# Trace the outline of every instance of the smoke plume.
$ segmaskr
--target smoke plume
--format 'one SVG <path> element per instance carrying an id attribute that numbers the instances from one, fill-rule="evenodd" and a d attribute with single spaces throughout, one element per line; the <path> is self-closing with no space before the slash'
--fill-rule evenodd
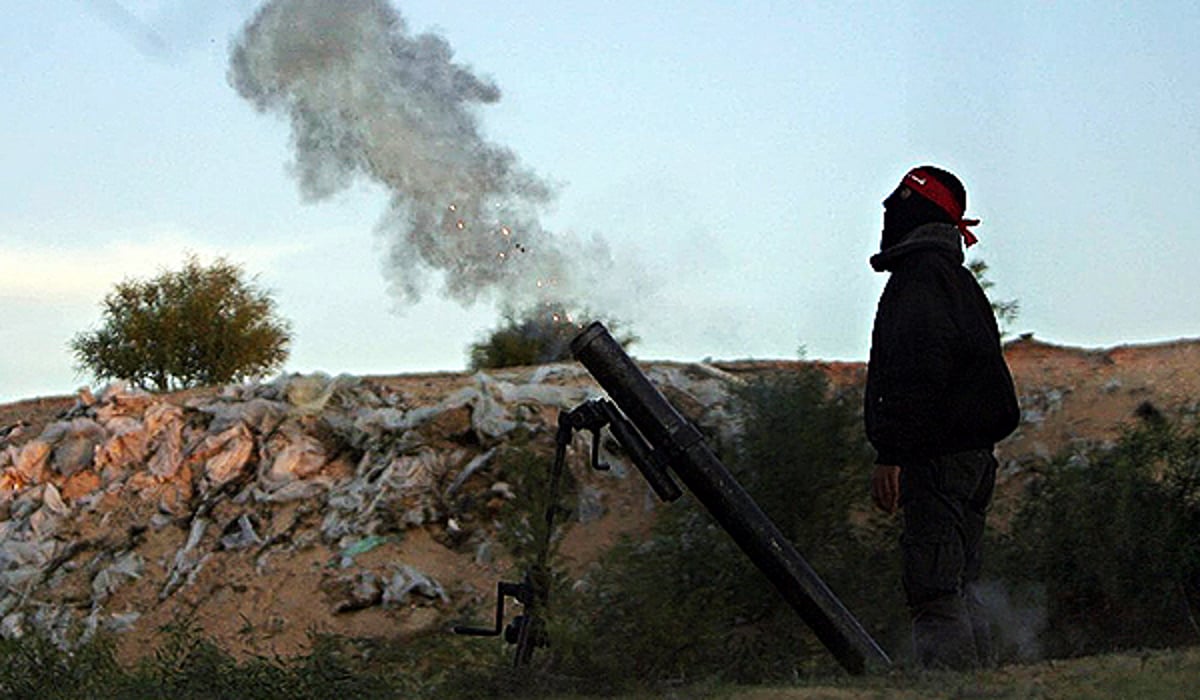
<path id="1" fill-rule="evenodd" d="M 416 302 L 430 286 L 430 276 L 440 277 L 442 294 L 466 306 L 484 296 L 512 305 L 576 299 L 589 282 L 579 279 L 581 267 L 573 264 L 575 245 L 541 228 L 538 214 L 554 197 L 547 182 L 521 165 L 514 153 L 482 136 L 477 108 L 500 100 L 499 87 L 456 61 L 447 40 L 435 34 L 411 34 L 402 16 L 385 0 L 270 0 L 248 22 L 232 48 L 228 78 L 239 94 L 263 112 L 285 115 L 290 120 L 294 150 L 293 166 L 303 197 L 316 201 L 342 190 L 361 176 L 385 185 L 392 201 L 378 228 L 387 245 L 386 273 L 392 292 L 403 301 Z M 587 254 L 591 263 L 609 259 L 594 241 Z"/>
<path id="2" fill-rule="evenodd" d="M 1040 587 L 1012 592 L 1003 583 L 996 581 L 982 581 L 971 586 L 971 592 L 991 624 L 996 646 L 1001 658 L 1005 660 L 1013 659 L 1024 662 L 1040 660 L 1043 655 L 1041 636 L 1048 624 L 1047 615 L 1044 603 L 1044 591 Z"/>

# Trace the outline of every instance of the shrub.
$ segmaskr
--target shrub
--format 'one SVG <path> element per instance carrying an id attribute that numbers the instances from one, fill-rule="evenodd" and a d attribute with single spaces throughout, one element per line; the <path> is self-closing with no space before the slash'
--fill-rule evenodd
<path id="1" fill-rule="evenodd" d="M 541 305 L 518 313 L 511 310 L 506 312 L 499 327 L 489 332 L 485 338 L 471 345 L 468 352 L 470 370 L 543 364 L 571 359 L 569 344 L 576 334 L 593 320 L 586 314 L 570 314 L 564 308 Z M 636 342 L 636 336 L 629 334 L 617 335 L 616 323 L 608 322 L 609 328 L 624 348 Z"/>
<path id="2" fill-rule="evenodd" d="M 139 387 L 161 391 L 238 381 L 277 369 L 286 359 L 291 338 L 288 323 L 276 316 L 275 303 L 269 294 L 247 281 L 241 268 L 221 258 L 209 266 L 202 266 L 194 255 L 189 257 L 180 271 L 166 271 L 151 280 L 124 280 L 103 299 L 103 324 L 98 330 L 77 334 L 70 343 L 80 369 L 89 371 L 98 379 L 124 379 Z"/>
<path id="3" fill-rule="evenodd" d="M 618 689 L 621 683 L 653 684 L 711 679 L 741 682 L 777 681 L 837 667 L 832 658 L 795 613 L 705 510 L 687 498 L 662 509 L 648 538 L 624 540 L 605 557 L 587 592 L 571 601 L 572 609 L 559 612 L 552 636 L 556 672 L 591 679 L 594 688 Z M 809 370 L 754 382 L 738 394 L 743 433 L 723 458 L 727 466 L 842 600 L 873 633 L 907 629 L 893 542 L 894 531 L 867 516 L 866 488 L 871 468 L 871 454 L 862 435 L 856 394 L 834 394 L 819 371 Z"/>
<path id="4" fill-rule="evenodd" d="M 1126 430 L 1111 449 L 1092 448 L 1050 462 L 1019 513 L 1005 543 L 1007 576 L 1016 581 L 1035 582 L 1044 587 L 1047 621 L 1045 636 L 1046 651 L 1053 656 L 1070 656 L 1131 647 L 1157 647 L 1196 642 L 1200 634 L 1195 617 L 1200 611 L 1200 435 L 1195 426 L 1185 426 L 1154 416 Z"/>
<path id="5" fill-rule="evenodd" d="M 10 638 L 0 639 L 0 696 L 7 698 L 51 699 L 56 698 L 109 697 L 109 691 L 124 679 L 124 674 L 116 659 L 115 645 L 110 637 L 101 636 L 68 652 L 41 630 L 18 639 Z"/>

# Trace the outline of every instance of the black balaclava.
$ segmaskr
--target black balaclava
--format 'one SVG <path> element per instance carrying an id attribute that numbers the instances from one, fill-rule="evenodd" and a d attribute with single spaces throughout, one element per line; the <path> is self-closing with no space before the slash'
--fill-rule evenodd
<path id="1" fill-rule="evenodd" d="M 928 223 L 957 223 L 945 210 L 933 202 L 911 190 L 902 183 L 883 202 L 884 208 L 883 227 L 880 250 L 886 250 L 900 242 L 915 228 Z M 961 206 L 965 209 L 965 190 L 958 178 L 943 169 L 928 165 L 924 165 L 913 170 L 922 170 L 934 177 L 953 193 Z"/>

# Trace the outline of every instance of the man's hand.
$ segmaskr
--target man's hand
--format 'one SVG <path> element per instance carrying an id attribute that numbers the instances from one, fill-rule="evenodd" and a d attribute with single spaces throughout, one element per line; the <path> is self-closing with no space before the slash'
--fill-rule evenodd
<path id="1" fill-rule="evenodd" d="M 871 492 L 872 500 L 879 509 L 889 514 L 895 513 L 899 506 L 900 494 L 900 467 L 892 465 L 877 465 L 871 479 Z"/>

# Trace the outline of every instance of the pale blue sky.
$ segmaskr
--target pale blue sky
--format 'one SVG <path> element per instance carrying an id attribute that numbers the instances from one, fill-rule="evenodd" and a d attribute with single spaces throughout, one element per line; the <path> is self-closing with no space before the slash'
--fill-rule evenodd
<path id="1" fill-rule="evenodd" d="M 413 32 L 436 31 L 454 47 L 456 58 L 501 87 L 502 101 L 477 111 L 487 139 L 511 148 L 525 165 L 559 186 L 556 203 L 542 221 L 552 231 L 604 238 L 621 265 L 638 266 L 649 284 L 618 304 L 642 339 L 633 351 L 646 359 L 791 358 L 802 344 L 813 359 L 864 359 L 876 299 L 884 281 L 865 262 L 877 245 L 882 200 L 910 165 L 932 162 L 960 174 L 969 191 L 968 215 L 984 219 L 973 254 L 988 261 L 999 298 L 1019 298 L 1023 311 L 1014 328 L 1054 342 L 1095 347 L 1200 336 L 1200 301 L 1193 272 L 1200 253 L 1200 6 L 1193 2 L 1118 3 L 664 2 L 428 2 L 394 3 Z M 186 251 L 230 257 L 271 289 L 296 333 L 288 371 L 389 373 L 462 368 L 465 346 L 495 323 L 495 309 L 485 303 L 465 310 L 430 293 L 416 306 L 404 307 L 388 296 L 375 227 L 388 198 L 380 186 L 365 182 L 322 202 L 304 203 L 290 171 L 289 127 L 282 118 L 257 113 L 226 82 L 229 44 L 256 8 L 250 1 L 41 0 L 12 2 L 0 31 L 0 401 L 70 392 L 90 379 L 75 372 L 66 343 L 99 322 L 99 299 L 122 277 L 148 277 L 182 262 Z"/>

